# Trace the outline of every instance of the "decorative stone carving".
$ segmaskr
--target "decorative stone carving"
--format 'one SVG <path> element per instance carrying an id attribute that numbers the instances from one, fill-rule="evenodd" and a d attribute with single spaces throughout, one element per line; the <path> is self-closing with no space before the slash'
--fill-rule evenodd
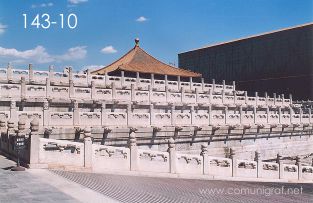
<path id="1" fill-rule="evenodd" d="M 239 162 L 238 164 L 238 168 L 251 169 L 256 169 L 256 164 L 252 162 Z"/>
<path id="2" fill-rule="evenodd" d="M 285 172 L 296 172 L 297 170 L 296 166 L 285 166 L 284 169 Z"/>
<path id="3" fill-rule="evenodd" d="M 72 119 L 73 117 L 73 115 L 68 113 L 52 113 L 51 115 L 51 119 Z"/>
<path id="4" fill-rule="evenodd" d="M 116 158 L 120 158 L 127 159 L 127 152 L 123 151 L 125 150 L 119 149 L 111 149 L 107 147 L 102 147 L 100 148 L 95 150 L 95 155 L 98 156 L 102 156 Z"/>
<path id="5" fill-rule="evenodd" d="M 214 166 L 223 167 L 230 167 L 230 162 L 227 160 L 213 159 L 211 160 L 210 161 L 210 165 Z"/>
<path id="6" fill-rule="evenodd" d="M 192 161 L 193 160 L 195 160 L 194 164 L 195 162 L 197 165 L 201 165 L 202 161 L 202 160 L 197 157 L 193 157 L 187 156 L 181 155 L 183 156 L 178 156 L 178 160 L 183 160 L 188 164 L 194 163 Z"/>
<path id="7" fill-rule="evenodd" d="M 313 175 L 313 167 L 309 167 L 303 166 L 302 171 L 302 173 L 312 173 Z"/>
<path id="8" fill-rule="evenodd" d="M 278 171 L 278 166 L 275 164 L 268 163 L 264 163 L 262 167 L 264 169 L 262 170 L 267 170 Z"/>
<path id="9" fill-rule="evenodd" d="M 54 142 L 48 142 L 48 143 L 43 145 L 43 149 L 46 151 L 60 151 L 58 152 L 70 151 L 72 153 L 80 154 L 80 148 L 75 145 L 70 144 L 64 145 Z"/>
<path id="10" fill-rule="evenodd" d="M 49 108 L 49 101 L 45 100 L 43 103 L 43 108 L 44 110 L 48 110 Z"/>
<path id="11" fill-rule="evenodd" d="M 146 160 L 160 162 L 167 162 L 168 160 L 168 156 L 164 154 L 157 153 L 151 152 L 143 152 L 139 154 L 139 158 L 143 160 Z"/>

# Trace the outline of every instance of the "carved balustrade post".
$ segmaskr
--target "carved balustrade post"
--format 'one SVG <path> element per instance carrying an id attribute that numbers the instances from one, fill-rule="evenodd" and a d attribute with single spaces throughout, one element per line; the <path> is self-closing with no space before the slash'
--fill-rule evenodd
<path id="1" fill-rule="evenodd" d="M 10 63 L 8 63 L 7 70 L 7 77 L 8 83 L 11 83 L 13 80 L 13 72 L 12 67 Z"/>
<path id="2" fill-rule="evenodd" d="M 48 100 L 44 100 L 43 103 L 43 126 L 48 127 L 50 122 L 50 113 L 49 106 L 49 102 Z"/>
<path id="3" fill-rule="evenodd" d="M 10 120 L 7 121 L 7 131 L 6 138 L 7 144 L 3 147 L 4 151 L 5 151 L 10 154 L 11 148 L 10 144 L 11 145 L 14 143 L 10 143 L 11 139 L 10 138 L 11 136 L 15 136 L 15 123 L 14 121 L 10 119 Z"/>
<path id="4" fill-rule="evenodd" d="M 91 81 L 91 98 L 92 100 L 96 100 L 97 99 L 96 96 L 96 90 L 95 81 Z"/>
<path id="5" fill-rule="evenodd" d="M 270 123 L 270 119 L 269 121 L 270 117 L 270 113 L 268 105 L 266 108 L 267 122 L 269 125 Z"/>
<path id="6" fill-rule="evenodd" d="M 273 93 L 274 104 L 275 106 L 277 102 L 276 93 Z"/>
<path id="7" fill-rule="evenodd" d="M 121 86 L 123 87 L 125 82 L 125 78 L 124 75 L 125 77 L 124 71 L 121 71 Z"/>
<path id="8" fill-rule="evenodd" d="M 256 100 L 255 105 L 258 105 L 259 101 L 259 99 L 258 92 L 255 92 L 255 102 Z"/>
<path id="9" fill-rule="evenodd" d="M 148 102 L 151 103 L 152 101 L 152 91 L 153 93 L 152 86 L 150 85 L 148 85 L 148 89 L 149 95 Z"/>
<path id="10" fill-rule="evenodd" d="M 247 91 L 244 91 L 245 103 L 246 104 L 248 104 L 248 96 Z"/>
<path id="11" fill-rule="evenodd" d="M 175 140 L 172 138 L 171 137 L 168 141 L 168 147 L 169 159 L 170 169 L 170 173 L 176 173 L 176 155 L 175 144 Z"/>
<path id="12" fill-rule="evenodd" d="M 132 104 L 127 104 L 127 111 L 126 109 L 127 113 L 127 125 L 129 126 L 131 123 L 132 107 Z"/>
<path id="13" fill-rule="evenodd" d="M 301 180 L 302 178 L 302 169 L 301 158 L 298 156 L 297 155 L 295 161 L 296 161 L 295 165 L 297 165 L 298 169 L 298 180 Z"/>
<path id="14" fill-rule="evenodd" d="M 283 164 L 281 160 L 282 156 L 278 153 L 276 156 L 276 163 L 279 164 L 279 179 L 283 179 L 284 175 L 284 169 Z"/>
<path id="15" fill-rule="evenodd" d="M 32 64 L 29 64 L 28 68 L 29 72 L 28 70 L 29 74 L 29 83 L 35 82 L 34 81 L 34 73 Z"/>
<path id="16" fill-rule="evenodd" d="M 166 74 L 164 77 L 165 83 L 165 87 L 169 86 L 168 85 L 168 76 Z"/>
<path id="17" fill-rule="evenodd" d="M 16 102 L 15 100 L 11 100 L 10 103 L 10 120 L 15 123 L 19 122 L 18 121 L 17 109 Z"/>
<path id="18" fill-rule="evenodd" d="M 224 92 L 226 88 L 226 84 L 225 80 L 222 80 L 223 91 L 224 89 Z"/>
<path id="19" fill-rule="evenodd" d="M 133 171 L 137 171 L 138 169 L 138 149 L 136 141 L 136 133 L 135 133 L 137 129 L 131 128 L 130 129 L 129 136 L 129 140 L 128 144 L 130 149 L 130 170 Z"/>
<path id="20" fill-rule="evenodd" d="M 79 105 L 78 101 L 74 100 L 72 104 L 73 106 L 73 125 L 75 126 L 79 126 L 80 124 L 80 112 Z"/>
<path id="21" fill-rule="evenodd" d="M 177 76 L 177 82 L 179 91 L 181 88 L 181 77 L 179 76 Z"/>
<path id="22" fill-rule="evenodd" d="M 289 94 L 290 104 L 294 103 L 292 102 L 293 98 L 292 100 L 292 94 Z"/>
<path id="23" fill-rule="evenodd" d="M 29 167 L 32 168 L 37 168 L 39 163 L 40 144 L 40 140 L 38 130 L 39 132 L 39 122 L 38 118 L 35 117 L 30 123 L 30 130 L 31 130 L 29 138 L 30 141 L 29 146 L 29 153 L 30 158 Z"/>
<path id="24" fill-rule="evenodd" d="M 165 86 L 165 92 L 166 98 L 166 102 L 169 102 L 169 91 L 168 86 Z"/>
<path id="25" fill-rule="evenodd" d="M 190 113 L 191 119 L 190 124 L 193 125 L 197 125 L 197 123 L 195 121 L 195 106 L 192 105 L 190 108 Z"/>
<path id="26" fill-rule="evenodd" d="M 256 123 L 257 115 L 257 107 L 255 106 L 253 106 L 253 118 L 254 116 L 253 121 L 254 125 Z M 252 124 L 252 123 L 251 122 L 251 124 Z"/>
<path id="27" fill-rule="evenodd" d="M 107 72 L 105 72 L 105 84 L 106 86 L 111 84 L 109 82 L 109 77 Z M 113 88 L 113 87 L 112 86 L 112 88 Z"/>
<path id="28" fill-rule="evenodd" d="M 268 108 L 268 93 L 266 91 L 264 94 L 265 99 L 265 103 Z"/>
<path id="29" fill-rule="evenodd" d="M 139 87 L 140 85 L 140 76 L 139 72 L 136 72 L 136 87 Z"/>
<path id="30" fill-rule="evenodd" d="M 282 122 L 282 116 L 281 113 L 282 115 L 281 108 L 282 107 L 278 107 L 279 120 L 279 124 L 283 123 Z"/>
<path id="31" fill-rule="evenodd" d="M 131 84 L 131 101 L 135 101 L 136 99 L 135 85 L 133 84 Z M 137 85 L 137 87 L 138 87 L 138 86 Z"/>
<path id="32" fill-rule="evenodd" d="M 2 118 L 0 118 L 0 143 L 1 141 L 1 134 L 6 131 L 6 121 Z M 1 144 L 0 146 L 1 148 Z"/>
<path id="33" fill-rule="evenodd" d="M 154 82 L 155 78 L 154 80 L 154 74 L 151 74 L 151 88 L 154 88 Z"/>
<path id="34" fill-rule="evenodd" d="M 221 92 L 222 96 L 222 105 L 224 105 L 225 101 L 225 91 L 224 88 Z"/>
<path id="35" fill-rule="evenodd" d="M 193 81 L 192 77 L 189 78 L 190 86 L 190 90 L 192 90 L 193 85 Z"/>
<path id="36" fill-rule="evenodd" d="M 204 78 L 201 78 L 201 88 L 203 92 L 205 88 L 205 85 Z"/>
<path id="37" fill-rule="evenodd" d="M 195 91 L 195 93 L 196 97 L 195 95 L 196 99 L 196 103 L 200 102 L 199 101 L 199 90 L 196 86 Z"/>
<path id="38" fill-rule="evenodd" d="M 237 159 L 235 155 L 235 150 L 234 150 L 231 148 L 230 147 L 229 154 L 229 158 L 231 159 L 232 163 L 232 177 L 236 177 L 237 175 L 237 170 L 238 166 Z"/>
<path id="39" fill-rule="evenodd" d="M 232 83 L 233 87 L 233 91 L 236 91 L 236 82 L 234 80 Z"/>
<path id="40" fill-rule="evenodd" d="M 262 161 L 260 152 L 256 151 L 255 150 L 255 155 L 254 160 L 257 164 L 257 178 L 261 177 L 262 165 Z"/>
<path id="41" fill-rule="evenodd" d="M 281 95 L 282 100 L 282 104 L 284 107 L 285 104 L 285 100 L 284 102 L 285 98 L 284 94 Z"/>
<path id="42" fill-rule="evenodd" d="M 243 113 L 242 106 L 239 106 L 239 112 L 240 116 L 239 114 L 240 118 L 240 125 L 242 125 L 243 121 L 242 123 L 243 117 Z"/>
<path id="43" fill-rule="evenodd" d="M 313 123 L 312 116 L 311 117 L 312 113 L 312 112 L 310 108 L 308 109 L 309 119 L 309 123 Z"/>
<path id="44" fill-rule="evenodd" d="M 212 87 L 214 93 L 215 91 L 215 79 L 212 79 Z"/>
<path id="45" fill-rule="evenodd" d="M 172 104 L 170 107 L 171 107 L 171 125 L 175 125 L 176 124 L 175 111 L 175 105 Z"/>
<path id="46" fill-rule="evenodd" d="M 181 87 L 180 91 L 181 95 L 181 101 L 180 102 L 184 103 L 185 99 L 185 87 Z"/>
<path id="47" fill-rule="evenodd" d="M 116 86 L 115 82 L 112 82 L 112 100 L 115 100 L 116 98 Z"/>
<path id="48" fill-rule="evenodd" d="M 208 154 L 208 150 L 206 145 L 201 145 L 201 152 L 200 154 L 203 158 L 203 174 L 205 175 L 209 174 L 209 165 Z"/>
<path id="49" fill-rule="evenodd" d="M 87 168 L 92 168 L 92 142 L 91 133 L 91 129 L 90 127 L 86 127 L 84 130 L 84 167 Z"/>
<path id="50" fill-rule="evenodd" d="M 54 67 L 55 66 L 51 65 L 49 67 L 49 77 L 48 77 L 50 81 L 53 81 L 54 79 Z"/>
<path id="51" fill-rule="evenodd" d="M 101 104 L 101 125 L 104 125 L 105 127 L 106 123 L 106 103 L 104 102 L 102 103 Z"/>
<path id="52" fill-rule="evenodd" d="M 150 104 L 149 108 L 150 106 L 150 125 L 154 125 L 155 122 L 154 121 L 155 117 L 154 104 Z"/>
<path id="53" fill-rule="evenodd" d="M 22 76 L 20 82 L 21 88 L 20 97 L 21 95 L 21 100 L 25 99 L 26 97 L 26 81 L 24 76 Z"/>
<path id="54" fill-rule="evenodd" d="M 73 80 L 69 80 L 69 98 L 75 98 L 75 91 L 74 84 Z"/>
<path id="55" fill-rule="evenodd" d="M 46 78 L 46 98 L 49 99 L 51 95 L 51 91 L 50 82 L 51 81 L 50 78 Z"/>
<path id="56" fill-rule="evenodd" d="M 212 125 L 213 123 L 212 117 L 213 119 L 212 110 L 212 105 L 210 104 L 208 108 L 209 118 L 209 125 Z"/>
<path id="57" fill-rule="evenodd" d="M 68 71 L 69 83 L 72 79 L 73 81 L 73 69 L 70 65 L 68 68 Z"/>

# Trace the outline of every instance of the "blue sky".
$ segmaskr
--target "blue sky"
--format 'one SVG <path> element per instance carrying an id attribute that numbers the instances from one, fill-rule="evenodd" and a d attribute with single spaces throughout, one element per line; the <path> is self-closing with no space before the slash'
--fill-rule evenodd
<path id="1" fill-rule="evenodd" d="M 141 46 L 152 55 L 166 63 L 171 62 L 177 64 L 177 53 L 208 45 L 283 28 L 306 23 L 313 21 L 313 0 L 171 0 L 159 0 L 155 1 L 147 0 L 40 0 L 33 1 L 17 0 L 0 0 L 0 67 L 5 67 L 9 61 L 17 68 L 27 67 L 27 63 L 33 63 L 36 69 L 46 70 L 50 64 L 61 70 L 64 66 L 71 65 L 75 70 L 79 70 L 86 66 L 96 66 L 109 64 L 121 56 L 134 46 L 134 38 L 139 37 Z M 48 29 L 38 29 L 30 25 L 32 19 L 37 14 L 49 13 L 51 21 L 57 21 L 58 25 L 53 25 Z M 78 19 L 77 27 L 73 29 L 59 27 L 61 12 L 65 16 L 75 12 Z M 28 28 L 24 29 L 24 12 L 28 17 Z"/>

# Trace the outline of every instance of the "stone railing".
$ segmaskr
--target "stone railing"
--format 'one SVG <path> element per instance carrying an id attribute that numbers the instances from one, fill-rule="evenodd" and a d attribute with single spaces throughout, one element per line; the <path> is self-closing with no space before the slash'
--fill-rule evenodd
<path id="1" fill-rule="evenodd" d="M 4 84 L 0 84 L 0 96 L 1 100 L 10 99 L 20 100 L 31 99 L 43 99 L 66 100 L 83 100 L 106 101 L 142 102 L 155 103 L 174 103 L 193 104 L 222 106 L 232 107 L 241 106 L 264 107 L 288 107 L 292 106 L 292 101 L 289 99 L 280 98 L 260 97 L 257 95 L 254 97 L 248 97 L 246 92 L 244 92 L 244 96 L 237 95 L 236 91 L 227 94 L 223 91 L 219 94 L 213 91 L 193 90 L 189 90 L 182 88 L 179 90 L 171 90 L 167 87 L 163 90 L 152 88 L 149 84 L 146 89 L 136 88 L 134 84 L 131 84 L 130 88 L 117 88 L 116 85 L 102 86 L 97 86 L 94 82 L 88 87 L 75 86 L 72 82 L 67 85 L 51 85 L 49 82 L 47 85 L 37 84 L 27 84 L 23 79 L 21 83 L 13 84 L 6 83 Z"/>
<path id="2" fill-rule="evenodd" d="M 313 114 L 288 114 L 291 119 L 279 121 L 279 119 L 268 119 L 274 116 L 279 118 L 279 114 L 248 113 L 248 114 L 219 113 L 215 111 L 209 112 L 197 112 L 193 110 L 184 111 L 183 113 L 179 110 L 172 110 L 168 113 L 157 113 L 152 109 L 149 113 L 135 112 L 125 109 L 122 111 L 109 112 L 105 111 L 101 112 L 84 112 L 77 108 L 72 112 L 58 112 L 45 109 L 41 111 L 17 111 L 16 109 L 12 109 L 9 111 L 0 111 L 0 120 L 6 121 L 10 120 L 16 123 L 19 119 L 24 119 L 28 122 L 34 118 L 38 119 L 41 126 L 48 127 L 55 127 L 92 126 L 136 126 L 143 127 L 160 126 L 158 127 L 167 126 L 231 126 L 235 128 L 243 126 L 260 126 L 269 128 L 269 127 L 274 125 L 286 127 L 308 127 L 313 125 Z M 306 118 L 304 119 L 294 119 L 293 117 Z"/>
<path id="3" fill-rule="evenodd" d="M 27 137 L 28 141 L 25 153 L 30 155 L 23 158 L 30 168 L 53 168 L 57 167 L 84 168 L 100 173 L 129 171 L 136 172 L 143 172 L 155 174 L 164 174 L 195 175 L 200 178 L 215 177 L 227 178 L 238 177 L 255 180 L 259 178 L 265 179 L 276 180 L 281 179 L 287 181 L 291 180 L 296 181 L 313 181 L 313 166 L 302 164 L 298 158 L 295 165 L 282 163 L 280 159 L 277 163 L 267 162 L 262 162 L 257 156 L 254 161 L 248 160 L 238 159 L 232 149 L 229 158 L 217 157 L 208 156 L 208 149 L 206 145 L 202 145 L 201 154 L 183 154 L 175 150 L 175 141 L 172 137 L 168 141 L 168 149 L 166 152 L 139 148 L 137 142 L 136 129 L 132 129 L 129 134 L 129 138 L 128 147 L 116 147 L 96 144 L 92 144 L 91 131 L 90 127 L 83 130 L 84 138 L 83 142 L 78 142 L 41 138 L 38 133 L 39 123 L 35 118 L 31 123 L 31 130 Z M 9 136 L 14 137 L 17 135 L 11 129 L 1 133 L 1 151 L 13 157 L 17 155 L 10 148 L 10 140 Z M 25 132 L 25 128 L 19 126 L 19 135 Z"/>
<path id="4" fill-rule="evenodd" d="M 90 86 L 93 82 L 97 85 L 111 85 L 113 82 L 117 88 L 128 87 L 129 89 L 132 83 L 137 87 L 145 88 L 149 86 L 153 88 L 159 89 L 164 91 L 166 87 L 173 90 L 179 90 L 182 88 L 190 90 L 195 90 L 196 88 L 200 90 L 206 91 L 211 90 L 214 92 L 221 92 L 222 90 L 225 92 L 233 92 L 235 89 L 235 83 L 232 85 L 226 85 L 224 80 L 222 84 L 215 84 L 214 79 L 212 84 L 204 83 L 204 80 L 202 78 L 200 83 L 193 82 L 191 77 L 188 82 L 180 81 L 180 79 L 173 81 L 167 80 L 167 76 L 165 76 L 165 80 L 156 80 L 152 75 L 150 79 L 137 77 L 135 78 L 121 76 L 97 75 L 93 75 L 88 72 L 87 74 L 74 73 L 71 68 L 63 72 L 55 72 L 51 66 L 48 71 L 41 71 L 33 70 L 31 65 L 28 70 L 14 69 L 10 66 L 7 68 L 0 68 L 0 82 L 5 83 L 18 83 L 23 77 L 27 83 L 38 84 L 46 84 L 46 80 L 54 84 L 64 84 L 72 82 L 77 86 Z"/>

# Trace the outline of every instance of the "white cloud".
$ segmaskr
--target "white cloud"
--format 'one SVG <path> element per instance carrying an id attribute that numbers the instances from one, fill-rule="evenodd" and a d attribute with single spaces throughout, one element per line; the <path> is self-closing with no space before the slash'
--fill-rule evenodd
<path id="1" fill-rule="evenodd" d="M 0 57 L 10 60 L 16 63 L 24 63 L 28 62 L 33 63 L 37 63 L 39 64 L 55 62 L 68 61 L 76 60 L 85 58 L 87 53 L 86 47 L 84 46 L 79 46 L 68 49 L 64 54 L 60 55 L 50 55 L 46 50 L 44 47 L 39 45 L 33 49 L 26 50 L 24 51 L 20 51 L 14 48 L 6 48 L 0 47 Z"/>
<path id="2" fill-rule="evenodd" d="M 32 4 L 31 8 L 37 8 L 52 7 L 54 4 L 51 2 L 47 3 L 37 4 Z"/>
<path id="3" fill-rule="evenodd" d="M 105 65 L 85 65 L 87 66 L 83 66 L 83 67 L 80 71 L 80 73 L 86 72 L 88 70 L 92 71 L 105 67 Z"/>
<path id="4" fill-rule="evenodd" d="M 75 47 L 68 49 L 66 53 L 62 55 L 58 56 L 56 56 L 57 61 L 58 60 L 65 61 L 69 61 L 73 60 L 82 59 L 86 57 L 87 53 L 86 46 L 79 46 Z"/>
<path id="5" fill-rule="evenodd" d="M 6 31 L 7 27 L 8 26 L 1 23 L 0 24 L 0 34 L 2 34 Z"/>
<path id="6" fill-rule="evenodd" d="M 69 0 L 67 1 L 71 4 L 78 4 L 83 3 L 89 1 L 87 0 Z"/>
<path id="7" fill-rule="evenodd" d="M 113 46 L 109 45 L 110 46 L 107 46 L 101 49 L 101 52 L 105 54 L 112 54 L 117 52 L 117 51 Z"/>
<path id="8" fill-rule="evenodd" d="M 142 16 L 141 16 L 135 20 L 138 22 L 144 22 L 148 20 L 146 17 Z"/>

